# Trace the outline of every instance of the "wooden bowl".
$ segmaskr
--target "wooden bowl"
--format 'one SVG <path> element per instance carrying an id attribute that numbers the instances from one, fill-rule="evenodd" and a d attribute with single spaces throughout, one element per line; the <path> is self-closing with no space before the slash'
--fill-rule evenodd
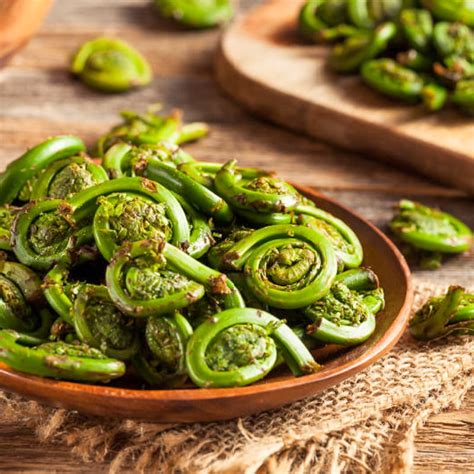
<path id="1" fill-rule="evenodd" d="M 53 0 L 0 0 L 0 67 L 4 65 L 20 48 L 24 46 L 37 30 L 51 7 Z"/>
<path id="2" fill-rule="evenodd" d="M 156 390 L 139 390 L 127 388 L 83 384 L 51 380 L 15 372 L 0 363 L 0 387 L 50 405 L 77 410 L 83 413 L 102 416 L 139 419 L 162 422 L 193 422 L 223 420 L 272 409 L 320 392 L 355 374 L 379 359 L 395 345 L 404 331 L 408 321 L 413 296 L 409 269 L 403 257 L 391 241 L 380 231 L 368 222 L 336 202 L 310 189 L 299 187 L 300 191 L 313 200 L 320 207 L 344 220 L 358 235 L 364 247 L 365 253 L 364 265 L 371 267 L 378 275 L 386 295 L 386 308 L 378 317 L 376 331 L 366 343 L 334 356 L 334 347 L 330 347 L 318 356 L 330 357 L 318 373 L 296 378 L 288 372 L 280 372 L 257 384 L 240 388 Z"/>

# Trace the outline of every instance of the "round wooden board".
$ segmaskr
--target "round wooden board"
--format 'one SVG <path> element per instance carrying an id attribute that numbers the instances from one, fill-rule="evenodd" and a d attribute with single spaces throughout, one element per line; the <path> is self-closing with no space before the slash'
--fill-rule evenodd
<path id="1" fill-rule="evenodd" d="M 296 378 L 286 371 L 269 377 L 260 383 L 246 387 L 225 389 L 140 390 L 118 387 L 91 385 L 51 380 L 10 371 L 5 365 L 0 364 L 0 388 L 55 406 L 77 410 L 82 413 L 101 416 L 138 419 L 161 422 L 194 422 L 230 419 L 272 409 L 320 392 L 347 378 L 373 363 L 390 350 L 400 338 L 408 321 L 413 296 L 409 269 L 403 257 L 391 241 L 380 231 L 361 217 L 330 199 L 310 189 L 298 187 L 321 208 L 343 219 L 358 235 L 363 245 L 365 253 L 364 264 L 372 268 L 378 275 L 386 295 L 386 308 L 378 315 L 376 331 L 366 343 L 329 359 L 318 373 Z M 316 358 L 330 355 L 331 349 L 316 354 Z"/>
<path id="2" fill-rule="evenodd" d="M 234 23 L 222 37 L 216 64 L 217 81 L 226 93 L 252 111 L 278 124 L 354 151 L 362 152 L 377 159 L 413 169 L 441 182 L 474 193 L 474 119 L 453 108 L 430 114 L 421 106 L 410 106 L 386 99 L 365 86 L 357 75 L 339 75 L 328 70 L 325 61 L 330 48 L 303 43 L 297 32 L 297 15 L 304 0 L 268 0 Z"/>

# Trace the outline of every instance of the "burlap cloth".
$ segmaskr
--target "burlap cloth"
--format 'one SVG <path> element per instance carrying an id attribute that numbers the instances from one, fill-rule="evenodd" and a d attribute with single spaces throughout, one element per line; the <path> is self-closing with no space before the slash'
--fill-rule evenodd
<path id="1" fill-rule="evenodd" d="M 406 472 L 410 470 L 414 452 L 414 438 L 418 428 L 429 416 L 446 408 L 459 405 L 473 382 L 474 338 L 461 337 L 425 344 L 416 343 L 406 334 L 392 352 L 366 370 L 319 395 L 277 410 L 227 422 L 204 424 L 163 425 L 122 420 L 104 420 L 82 416 L 74 412 L 49 408 L 0 392 L 0 423 L 23 423 L 36 430 L 40 439 L 47 443 L 61 443 L 69 445 L 74 452 L 88 461 L 109 460 L 111 471 L 127 470 L 173 472 L 290 472 L 294 473 L 313 472 L 333 473 L 346 472 Z M 414 309 L 430 295 L 441 290 L 418 283 Z"/>

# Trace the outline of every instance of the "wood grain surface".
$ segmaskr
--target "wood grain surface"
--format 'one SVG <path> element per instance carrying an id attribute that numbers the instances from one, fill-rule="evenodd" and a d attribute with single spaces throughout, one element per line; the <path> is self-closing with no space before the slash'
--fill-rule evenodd
<path id="1" fill-rule="evenodd" d="M 274 122 L 348 149 L 360 151 L 387 162 L 402 164 L 440 181 L 474 193 L 474 120 L 452 107 L 431 115 L 421 106 L 411 106 L 387 99 L 365 86 L 358 75 L 337 75 L 327 67 L 327 58 L 330 48 L 325 45 L 312 45 L 301 40 L 297 34 L 296 25 L 299 10 L 306 0 L 265 0 L 262 4 L 233 25 L 224 36 L 217 60 L 218 82 L 227 93 L 251 110 Z"/>
<path id="2" fill-rule="evenodd" d="M 183 107 L 189 120 L 207 120 L 213 129 L 210 137 L 188 148 L 198 159 L 223 160 L 233 157 L 245 164 L 275 169 L 288 179 L 318 188 L 353 208 L 384 230 L 391 214 L 393 204 L 402 197 L 411 197 L 452 212 L 474 227 L 474 203 L 462 193 L 439 185 L 406 171 L 378 163 L 272 126 L 253 117 L 224 97 L 214 85 L 212 63 L 219 35 L 217 31 L 195 32 L 183 31 L 159 19 L 147 0 L 58 0 L 39 35 L 12 62 L 8 68 L 0 73 L 0 162 L 2 166 L 30 146 L 50 135 L 67 132 L 80 134 L 90 143 L 116 119 L 116 113 L 123 108 L 143 108 L 151 102 L 162 102 L 169 107 Z M 103 33 L 120 35 L 143 51 L 152 63 L 156 78 L 151 88 L 120 96 L 105 96 L 89 91 L 71 79 L 65 70 L 70 53 L 83 41 Z M 474 471 L 474 447 L 472 440 L 474 425 L 474 391 L 470 392 L 461 409 L 436 416 L 418 433 L 415 473 L 452 472 L 466 473 Z M 85 464 L 71 453 L 67 446 L 56 446 L 52 450 L 40 445 L 31 430 L 0 424 L 0 469 L 4 472 L 106 472 L 106 464 Z M 439 271 L 433 273 L 416 271 L 416 277 L 447 285 L 453 283 L 474 286 L 474 257 L 473 253 L 451 260 Z M 242 9 L 258 4 L 257 0 L 241 1 Z"/>

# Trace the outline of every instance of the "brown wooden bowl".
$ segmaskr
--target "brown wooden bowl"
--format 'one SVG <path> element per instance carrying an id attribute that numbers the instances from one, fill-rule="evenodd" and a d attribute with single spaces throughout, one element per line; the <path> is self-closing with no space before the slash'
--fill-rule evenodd
<path id="1" fill-rule="evenodd" d="M 364 264 L 372 268 L 378 275 L 386 295 L 386 309 L 378 315 L 376 331 L 366 343 L 341 353 L 337 348 L 329 347 L 319 353 L 319 357 L 329 358 L 319 373 L 296 378 L 288 372 L 279 372 L 254 385 L 238 388 L 207 389 L 143 390 L 57 381 L 15 372 L 0 363 L 0 387 L 50 405 L 77 410 L 83 413 L 102 416 L 139 419 L 163 422 L 192 422 L 222 420 L 243 416 L 275 408 L 320 392 L 357 373 L 383 356 L 397 343 L 408 322 L 413 295 L 409 269 L 403 257 L 391 241 L 380 231 L 361 217 L 334 201 L 308 188 L 299 187 L 300 191 L 313 200 L 318 206 L 344 220 L 358 235 L 363 245 L 365 253 Z"/>

